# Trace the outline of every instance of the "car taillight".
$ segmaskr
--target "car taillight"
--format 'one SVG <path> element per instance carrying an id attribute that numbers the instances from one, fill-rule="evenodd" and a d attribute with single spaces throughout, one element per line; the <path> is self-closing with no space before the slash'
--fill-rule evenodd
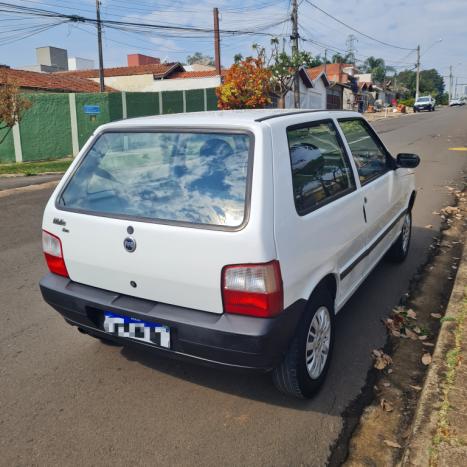
<path id="1" fill-rule="evenodd" d="M 279 261 L 274 260 L 268 263 L 258 264 L 233 265 L 224 267 L 222 273 L 222 290 L 224 309 L 225 313 L 239 314 L 266 318 L 278 315 L 283 309 L 283 288 Z"/>
<path id="2" fill-rule="evenodd" d="M 43 250 L 48 267 L 51 272 L 65 277 L 69 277 L 68 273 L 63 256 L 62 245 L 60 239 L 56 236 L 48 232 L 43 230 L 42 233 L 42 244 Z"/>

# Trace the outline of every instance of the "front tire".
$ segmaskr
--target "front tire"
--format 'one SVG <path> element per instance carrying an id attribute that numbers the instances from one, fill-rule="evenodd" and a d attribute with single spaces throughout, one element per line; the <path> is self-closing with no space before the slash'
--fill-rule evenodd
<path id="1" fill-rule="evenodd" d="M 405 215 L 400 235 L 392 246 L 387 253 L 387 257 L 390 261 L 394 262 L 399 263 L 403 262 L 406 258 L 408 254 L 410 246 L 411 237 L 412 219 L 412 215 L 409 210 Z"/>
<path id="2" fill-rule="evenodd" d="M 314 292 L 308 303 L 307 308 L 300 321 L 293 339 L 286 355 L 281 365 L 273 370 L 273 380 L 277 389 L 286 394 L 300 399 L 310 398 L 317 393 L 323 383 L 330 364 L 334 338 L 334 301 L 330 293 L 324 286 Z"/>

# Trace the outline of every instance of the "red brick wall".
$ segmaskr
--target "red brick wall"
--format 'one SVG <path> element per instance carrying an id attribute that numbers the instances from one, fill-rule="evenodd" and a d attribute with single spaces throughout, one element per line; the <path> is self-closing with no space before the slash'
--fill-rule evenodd
<path id="1" fill-rule="evenodd" d="M 160 59 L 155 57 L 148 56 L 140 54 L 128 54 L 127 57 L 127 62 L 129 67 L 136 66 L 152 64 L 160 64 Z"/>

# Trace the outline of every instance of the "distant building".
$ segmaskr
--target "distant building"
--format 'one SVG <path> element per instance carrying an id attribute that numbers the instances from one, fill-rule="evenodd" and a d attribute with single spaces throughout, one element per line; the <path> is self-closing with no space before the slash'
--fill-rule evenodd
<path id="1" fill-rule="evenodd" d="M 213 71 L 217 68 L 213 67 L 215 66 L 198 64 L 193 64 L 191 65 L 184 65 L 184 67 L 185 71 L 189 72 L 206 71 Z"/>
<path id="2" fill-rule="evenodd" d="M 124 67 L 104 68 L 105 84 L 119 91 L 138 92 L 180 91 L 187 90 L 215 88 L 221 84 L 221 77 L 217 75 L 216 70 L 200 71 L 195 71 L 187 72 L 181 64 L 177 63 L 163 63 Z M 83 71 L 71 71 L 60 73 L 60 75 L 73 77 L 85 78 L 93 81 L 99 83 L 99 71 L 98 69 Z"/>
<path id="3" fill-rule="evenodd" d="M 299 71 L 300 81 L 299 79 L 300 107 L 302 109 L 327 109 L 327 89 L 330 84 L 323 70 L 308 69 L 302 66 Z M 286 94 L 285 99 L 285 108 L 294 108 L 294 94 L 293 90 Z"/>
<path id="4" fill-rule="evenodd" d="M 94 64 L 94 60 L 77 57 L 71 57 L 69 58 L 68 59 L 68 70 L 72 71 L 93 69 L 95 65 Z"/>
<path id="5" fill-rule="evenodd" d="M 7 66 L 3 65 L 0 68 L 0 86 L 4 82 L 8 82 L 16 84 L 23 92 L 42 92 L 85 93 L 92 93 L 99 92 L 99 84 L 90 80 L 82 78 L 70 76 L 60 73 L 40 73 L 31 71 L 12 69 Z M 116 90 L 106 87 L 108 93 Z"/>
<path id="6" fill-rule="evenodd" d="M 135 53 L 137 54 L 128 54 L 127 57 L 127 63 L 128 67 L 132 67 L 144 65 L 159 64 L 161 63 L 160 58 L 158 58 L 141 54 Z"/>
<path id="7" fill-rule="evenodd" d="M 23 70 L 39 72 L 47 72 L 68 71 L 68 54 L 66 49 L 49 46 L 42 47 L 36 48 L 36 64 L 28 66 L 21 67 Z"/>

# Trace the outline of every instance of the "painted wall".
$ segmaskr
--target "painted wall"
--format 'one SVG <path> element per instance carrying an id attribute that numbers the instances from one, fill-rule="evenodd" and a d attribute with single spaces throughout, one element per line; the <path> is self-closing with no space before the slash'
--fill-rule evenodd
<path id="1" fill-rule="evenodd" d="M 99 125 L 124 118 L 124 100 L 126 104 L 126 118 L 153 115 L 211 110 L 217 110 L 217 99 L 214 88 L 184 91 L 168 91 L 160 93 L 80 93 L 72 95 L 61 93 L 33 93 L 26 96 L 32 101 L 32 107 L 28 110 L 19 126 L 21 143 L 22 161 L 29 161 L 55 159 L 72 156 L 82 147 Z M 0 163 L 15 162 L 19 154 L 15 149 L 12 131 L 0 146 Z M 98 112 L 94 115 L 87 114 L 84 106 L 93 106 L 98 108 Z M 0 138 L 4 135 L 0 131 Z"/>
<path id="2" fill-rule="evenodd" d="M 313 81 L 313 88 L 307 88 L 300 79 L 300 109 L 326 109 L 327 105 L 326 100 L 326 88 L 321 78 Z M 294 108 L 294 98 L 293 91 L 287 93 L 285 97 L 285 108 Z"/>
<path id="3" fill-rule="evenodd" d="M 11 163 L 15 162 L 15 155 L 13 137 L 13 132 L 9 131 L 9 132 L 5 139 L 0 145 L 0 163 Z M 0 130 L 0 141 L 3 139 L 5 134 L 9 130 L 3 129 L 5 130 Z"/>
<path id="4" fill-rule="evenodd" d="M 177 79 L 155 79 L 151 73 L 144 75 L 105 77 L 105 84 L 119 91 L 136 92 L 152 92 L 201 89 L 213 88 L 218 87 L 221 83 L 219 76 L 199 78 Z M 97 84 L 100 78 L 92 78 Z"/>
<path id="5" fill-rule="evenodd" d="M 65 157 L 72 153 L 71 126 L 68 94 L 35 94 L 28 97 L 32 105 L 30 109 L 25 113 L 20 124 L 20 132 L 23 160 L 31 161 L 51 159 Z"/>

